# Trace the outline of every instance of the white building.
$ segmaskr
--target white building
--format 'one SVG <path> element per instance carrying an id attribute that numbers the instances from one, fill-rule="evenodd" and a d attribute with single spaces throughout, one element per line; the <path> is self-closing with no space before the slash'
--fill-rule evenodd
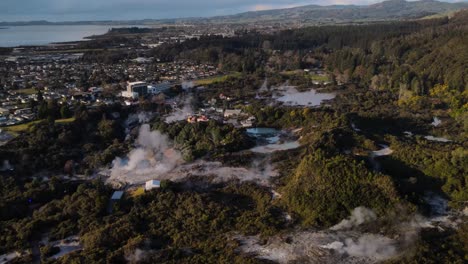
<path id="1" fill-rule="evenodd" d="M 139 97 L 148 94 L 148 84 L 145 82 L 128 82 L 127 85 L 127 90 L 121 93 L 122 97 L 137 99 Z"/>
<path id="2" fill-rule="evenodd" d="M 160 188 L 160 181 L 158 180 L 150 180 L 145 183 L 145 190 L 148 191 L 156 188 Z"/>
<path id="3" fill-rule="evenodd" d="M 138 98 L 138 93 L 134 92 L 123 91 L 121 94 L 122 97 L 136 99 Z"/>
<path id="4" fill-rule="evenodd" d="M 149 85 L 145 82 L 129 82 L 127 85 L 127 90 L 122 92 L 120 96 L 127 98 L 136 99 L 140 97 L 140 96 L 144 96 L 150 94 L 155 95 L 163 92 L 171 88 L 172 84 L 168 82 L 164 82 L 156 84 Z"/>

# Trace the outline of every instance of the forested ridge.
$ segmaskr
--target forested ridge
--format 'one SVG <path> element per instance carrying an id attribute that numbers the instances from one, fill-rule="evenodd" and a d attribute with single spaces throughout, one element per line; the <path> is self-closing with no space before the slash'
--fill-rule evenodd
<path id="1" fill-rule="evenodd" d="M 220 63 L 226 70 L 240 70 L 249 72 L 261 69 L 271 61 L 279 51 L 291 59 L 283 64 L 275 62 L 275 70 L 285 70 L 315 66 L 312 58 L 323 58 L 325 66 L 345 81 L 353 80 L 365 85 L 373 85 L 377 88 L 399 88 L 400 84 L 417 93 L 428 94 L 429 88 L 437 84 L 446 84 L 453 89 L 461 91 L 466 88 L 467 32 L 467 23 L 468 11 L 460 11 L 449 19 L 445 18 L 404 22 L 393 22 L 355 26 L 325 26 L 283 31 L 273 35 L 264 35 L 249 33 L 234 38 L 206 37 L 199 40 L 191 40 L 178 45 L 167 45 L 155 50 L 155 55 L 163 59 L 188 58 Z"/>

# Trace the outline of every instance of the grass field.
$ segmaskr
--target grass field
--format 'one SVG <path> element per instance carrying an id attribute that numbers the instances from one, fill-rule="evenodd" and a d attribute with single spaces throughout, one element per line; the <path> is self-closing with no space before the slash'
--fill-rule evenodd
<path id="1" fill-rule="evenodd" d="M 144 187 L 140 187 L 136 189 L 131 192 L 130 195 L 132 197 L 137 197 L 142 195 L 146 192 L 145 191 Z"/>
<path id="2" fill-rule="evenodd" d="M 294 75 L 301 75 L 314 81 L 323 82 L 329 82 L 331 81 L 328 75 L 327 74 L 323 75 L 321 75 L 313 73 L 306 73 L 301 70 L 295 70 L 291 71 L 284 71 L 280 73 L 283 75 L 289 76 Z"/>
<path id="3" fill-rule="evenodd" d="M 228 78 L 233 77 L 240 77 L 242 73 L 236 72 L 235 73 L 231 73 L 226 75 L 221 76 L 217 76 L 199 80 L 195 81 L 195 84 L 198 85 L 208 85 L 212 84 L 226 81 Z"/>
<path id="4" fill-rule="evenodd" d="M 306 75 L 311 79 L 315 81 L 324 82 L 329 82 L 330 80 L 329 76 L 327 75 L 310 74 Z"/>
<path id="5" fill-rule="evenodd" d="M 9 132 L 18 133 L 28 131 L 31 127 L 40 122 L 44 120 L 35 120 L 37 121 L 33 121 L 26 123 L 23 124 L 12 126 L 2 128 Z M 59 119 L 54 122 L 57 124 L 65 124 L 73 122 L 75 120 L 74 116 L 73 118 L 63 119 Z"/>
<path id="6" fill-rule="evenodd" d="M 54 122 L 58 124 L 63 124 L 70 123 L 75 121 L 75 118 L 73 117 L 71 118 L 63 119 L 59 119 Z"/>
<path id="7" fill-rule="evenodd" d="M 280 74 L 288 76 L 295 75 L 302 75 L 305 73 L 301 70 L 292 70 L 290 71 L 284 71 L 280 72 Z"/>
<path id="8" fill-rule="evenodd" d="M 20 89 L 15 92 L 22 94 L 29 95 L 37 93 L 35 89 L 36 88 L 29 88 L 25 89 Z"/>

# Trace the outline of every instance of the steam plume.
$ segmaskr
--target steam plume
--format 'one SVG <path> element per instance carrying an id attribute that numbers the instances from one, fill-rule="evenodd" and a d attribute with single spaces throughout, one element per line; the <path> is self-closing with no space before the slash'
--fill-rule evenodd
<path id="1" fill-rule="evenodd" d="M 331 230 L 336 230 L 349 229 L 360 225 L 364 223 L 373 221 L 377 219 L 377 217 L 375 213 L 371 210 L 365 207 L 356 207 L 352 212 L 350 218 L 342 220 L 340 223 L 332 227 Z"/>
<path id="2" fill-rule="evenodd" d="M 165 118 L 166 123 L 171 123 L 173 122 L 185 120 L 189 115 L 193 114 L 194 111 L 192 107 L 192 102 L 193 98 L 190 94 L 183 99 L 183 105 L 181 108 L 177 108 L 168 116 Z"/>
<path id="3" fill-rule="evenodd" d="M 147 180 L 147 178 L 141 176 L 149 174 L 156 174 L 153 176 L 169 172 L 182 162 L 181 154 L 169 145 L 169 139 L 164 135 L 157 131 L 150 131 L 149 125 L 145 124 L 140 127 L 139 135 L 137 141 L 137 147 L 129 153 L 126 158 L 116 158 L 113 163 L 110 180 L 116 180 L 126 182 L 137 182 Z"/>

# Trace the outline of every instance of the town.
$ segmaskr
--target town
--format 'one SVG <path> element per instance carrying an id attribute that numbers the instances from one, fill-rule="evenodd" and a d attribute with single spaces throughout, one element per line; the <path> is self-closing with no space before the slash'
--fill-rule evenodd
<path id="1" fill-rule="evenodd" d="M 37 119 L 38 102 L 43 100 L 47 101 L 54 100 L 61 106 L 66 106 L 73 108 L 76 103 L 84 104 L 89 107 L 96 107 L 102 104 L 110 104 L 119 103 L 125 105 L 138 104 L 138 99 L 143 96 L 156 95 L 185 81 L 214 77 L 223 74 L 213 65 L 196 63 L 188 61 L 182 61 L 154 64 L 150 63 L 153 59 L 139 58 L 116 64 L 85 63 L 81 61 L 83 54 L 60 54 L 25 57 L 21 55 L 8 57 L 0 62 L 0 73 L 2 77 L 0 81 L 0 116 L 0 126 L 12 126 Z M 135 81 L 139 81 L 145 85 L 134 87 Z"/>

